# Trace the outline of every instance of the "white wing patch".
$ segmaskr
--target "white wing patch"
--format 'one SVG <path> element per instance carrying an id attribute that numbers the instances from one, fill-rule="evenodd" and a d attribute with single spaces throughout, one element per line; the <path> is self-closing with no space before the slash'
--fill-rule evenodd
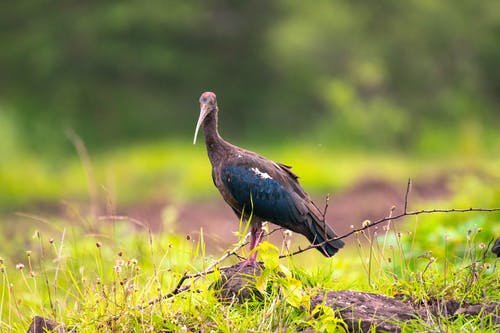
<path id="1" fill-rule="evenodd" d="M 262 172 L 256 167 L 250 169 L 255 173 L 255 174 L 264 179 L 272 179 L 272 178 L 268 173 Z"/>

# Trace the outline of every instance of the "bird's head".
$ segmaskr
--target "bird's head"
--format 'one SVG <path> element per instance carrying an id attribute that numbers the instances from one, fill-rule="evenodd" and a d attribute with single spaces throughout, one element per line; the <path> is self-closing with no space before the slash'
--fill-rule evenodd
<path id="1" fill-rule="evenodd" d="M 216 95 L 212 92 L 204 92 L 200 97 L 199 101 L 200 103 L 200 113 L 198 121 L 196 127 L 193 144 L 197 143 L 196 142 L 198 132 L 201 125 L 205 119 L 207 115 L 216 110 L 217 108 L 217 104 Z"/>

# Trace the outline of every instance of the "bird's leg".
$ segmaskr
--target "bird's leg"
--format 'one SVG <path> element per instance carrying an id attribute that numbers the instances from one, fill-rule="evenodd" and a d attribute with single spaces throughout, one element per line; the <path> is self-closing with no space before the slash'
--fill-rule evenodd
<path id="1" fill-rule="evenodd" d="M 251 220 L 250 231 L 250 252 L 253 252 L 248 259 L 240 263 L 240 267 L 251 266 L 257 267 L 256 257 L 257 259 L 257 252 L 258 251 L 253 251 L 256 246 L 260 243 L 263 237 L 264 231 L 262 228 L 262 221 L 257 219 Z"/>
<path id="2" fill-rule="evenodd" d="M 250 251 L 251 251 L 261 242 L 263 235 L 264 232 L 262 228 L 262 221 L 258 220 L 256 221 L 252 221 L 251 226 L 251 232 Z M 256 264 L 257 251 L 254 251 L 248 260 L 252 265 Z"/>

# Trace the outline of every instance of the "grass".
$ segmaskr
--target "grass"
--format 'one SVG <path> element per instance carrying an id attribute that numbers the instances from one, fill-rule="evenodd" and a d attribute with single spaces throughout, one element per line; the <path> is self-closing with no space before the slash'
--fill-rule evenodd
<path id="1" fill-rule="evenodd" d="M 14 232 L 11 220 L 1 222 L 1 243 L 9 245 L 2 248 L 0 296 L 0 330 L 7 332 L 25 331 L 34 315 L 52 318 L 80 332 L 194 332 L 198 331 L 237 332 L 292 332 L 307 329 L 329 332 L 343 332 L 345 324 L 332 309 L 322 307 L 310 308 L 310 297 L 322 289 L 349 289 L 402 297 L 409 302 L 425 307 L 437 300 L 454 299 L 462 303 L 481 303 L 500 300 L 500 270 L 497 259 L 487 252 L 487 244 L 498 231 L 499 213 L 489 214 L 453 214 L 421 216 L 410 220 L 404 228 L 395 222 L 372 233 L 358 233 L 355 237 L 357 245 L 345 249 L 332 259 L 326 259 L 310 252 L 288 259 L 277 259 L 287 243 L 296 246 L 296 236 L 285 236 L 281 249 L 266 242 L 260 247 L 259 258 L 266 264 L 266 270 L 256 283 L 262 297 L 240 304 L 219 302 L 212 286 L 218 276 L 217 272 L 185 281 L 191 288 L 173 297 L 148 305 L 149 301 L 163 297 L 173 290 L 184 274 L 201 272 L 217 260 L 205 251 L 203 233 L 197 240 L 168 234 L 151 234 L 147 229 L 134 227 L 122 221 L 107 223 L 85 216 L 69 221 L 31 216 L 17 217 Z M 471 331 L 497 332 L 499 327 L 492 324 L 490 316 L 459 316 L 455 318 L 433 317 L 401 324 L 405 331 Z M 499 191 L 495 190 L 480 199 L 486 207 L 499 202 Z M 488 194 L 488 187 L 484 183 L 470 182 L 470 193 Z M 458 195 L 448 205 L 460 204 L 464 198 Z M 231 257 L 221 265 L 235 263 Z M 243 248 L 239 254 L 248 255 Z"/>
<path id="2" fill-rule="evenodd" d="M 343 250 L 332 259 L 326 259 L 314 251 L 280 261 L 277 256 L 286 248 L 264 243 L 259 253 L 267 268 L 257 285 L 262 297 L 242 304 L 219 302 L 212 287 L 218 272 L 184 282 L 191 289 L 161 302 L 147 303 L 171 292 L 185 273 L 195 274 L 203 271 L 218 259 L 206 251 L 202 231 L 198 239 L 190 239 L 172 234 L 152 234 L 142 226 L 132 225 L 123 221 L 105 222 L 77 211 L 68 219 L 31 215 L 0 214 L 1 261 L 0 266 L 0 332 L 25 332 L 34 315 L 52 318 L 80 332 L 187 332 L 206 331 L 229 332 L 292 332 L 307 329 L 329 332 L 343 332 L 345 325 L 334 311 L 325 307 L 310 308 L 310 297 L 322 289 L 348 289 L 404 297 L 407 301 L 425 307 L 435 300 L 455 299 L 460 302 L 477 303 L 500 300 L 500 273 L 497 259 L 487 252 L 487 243 L 500 233 L 500 214 L 453 214 L 422 216 L 409 219 L 404 226 L 394 223 L 373 233 L 356 234 L 354 245 Z M 0 210 L 9 212 L 36 203 L 54 203 L 63 199 L 70 202 L 88 202 L 89 196 L 100 202 L 110 201 L 120 205 L 161 197 L 176 200 L 191 200 L 216 194 L 209 181 L 210 167 L 202 145 L 194 146 L 173 143 L 142 145 L 91 157 L 90 167 L 83 168 L 79 159 L 48 163 L 29 155 L 12 156 L 0 165 Z M 302 183 L 310 192 L 321 193 L 344 187 L 361 177 L 374 176 L 405 183 L 407 176 L 424 178 L 448 170 L 475 170 L 481 176 L 459 174 L 455 179 L 456 196 L 446 202 L 435 202 L 440 207 L 499 206 L 500 188 L 491 184 L 500 166 L 500 159 L 486 156 L 466 161 L 460 156 L 441 158 L 420 156 L 412 158 L 391 154 L 381 156 L 352 152 L 334 153 L 322 147 L 296 146 L 259 150 L 276 160 L 294 165 L 294 170 L 303 177 Z M 415 320 L 403 325 L 405 331 L 498 331 L 489 317 L 460 315 L 455 318 L 436 317 Z M 284 240 L 296 247 L 300 241 L 295 235 Z M 222 265 L 235 263 L 231 256 Z M 248 256 L 243 248 L 239 254 Z"/>

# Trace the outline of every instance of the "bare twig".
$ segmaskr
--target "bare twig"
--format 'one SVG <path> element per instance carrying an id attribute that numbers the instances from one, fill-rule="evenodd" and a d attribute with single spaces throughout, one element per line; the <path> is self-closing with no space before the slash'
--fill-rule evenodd
<path id="1" fill-rule="evenodd" d="M 325 199 L 325 205 L 324 210 L 322 216 L 323 221 L 326 221 L 326 215 L 328 210 L 329 204 L 330 196 L 328 193 Z"/>
<path id="2" fill-rule="evenodd" d="M 408 201 L 409 192 L 411 191 L 411 180 L 409 177 L 406 190 L 404 200 L 404 213 L 407 213 Z"/>
<path id="3" fill-rule="evenodd" d="M 146 306 L 138 306 L 141 310 L 148 306 L 151 306 L 161 301 L 172 297 L 190 288 L 190 285 L 184 286 L 185 287 L 182 286 L 184 282 L 188 279 L 190 275 L 186 271 L 181 277 L 178 282 L 175 288 L 170 292 L 164 295 L 161 295 L 152 300 L 150 300 Z"/>
<path id="4" fill-rule="evenodd" d="M 278 231 L 284 230 L 284 228 L 282 227 L 279 227 L 275 228 L 265 235 L 263 236 L 268 237 Z"/>
<path id="5" fill-rule="evenodd" d="M 416 211 L 404 212 L 398 215 L 394 216 L 388 216 L 380 219 L 372 223 L 353 230 L 341 236 L 326 240 L 320 243 L 312 245 L 312 244 L 307 247 L 285 255 L 281 255 L 280 258 L 296 255 L 317 247 L 320 247 L 331 241 L 342 239 L 346 238 L 358 232 L 360 232 L 370 228 L 387 221 L 392 220 L 397 220 L 407 216 L 411 216 L 423 214 L 444 213 L 456 213 L 479 212 L 491 212 L 500 211 L 500 207 L 494 208 L 479 208 L 469 207 L 471 208 L 461 209 L 454 208 L 448 209 L 425 209 Z"/>
<path id="6" fill-rule="evenodd" d="M 370 225 L 353 230 L 346 234 L 342 236 L 333 239 L 342 239 L 347 237 L 355 233 L 369 228 L 389 220 L 396 220 L 402 218 L 406 216 L 411 216 L 423 214 L 444 213 L 456 213 L 479 212 L 491 212 L 500 211 L 500 207 L 498 208 L 477 208 L 469 207 L 471 208 L 461 209 L 454 208 L 448 209 L 422 209 L 424 210 L 406 212 L 392 217 L 391 216 L 385 217 L 381 219 L 371 223 Z"/>
<path id="7" fill-rule="evenodd" d="M 173 297 L 187 290 L 191 289 L 192 284 L 190 284 L 183 286 L 184 282 L 189 279 L 195 280 L 203 276 L 205 276 L 214 272 L 216 267 L 222 262 L 229 257 L 236 254 L 241 248 L 249 244 L 247 240 L 251 233 L 247 233 L 243 239 L 234 247 L 223 254 L 220 258 L 216 260 L 208 267 L 203 271 L 197 273 L 189 274 L 186 271 L 181 277 L 173 290 L 166 294 L 149 301 L 146 306 L 139 306 L 139 309 L 143 309 L 148 306 L 151 306 L 162 301 Z M 275 232 L 279 228 L 272 230 L 269 234 Z M 222 270 L 227 267 L 221 267 Z"/>
<path id="8" fill-rule="evenodd" d="M 210 271 L 210 272 L 223 261 L 230 256 L 237 253 L 240 249 L 248 244 L 247 240 L 251 233 L 247 233 L 241 241 L 234 247 L 230 250 L 228 251 L 222 256 L 217 260 L 212 263 L 205 271 Z M 207 274 L 202 274 L 205 275 Z"/>

